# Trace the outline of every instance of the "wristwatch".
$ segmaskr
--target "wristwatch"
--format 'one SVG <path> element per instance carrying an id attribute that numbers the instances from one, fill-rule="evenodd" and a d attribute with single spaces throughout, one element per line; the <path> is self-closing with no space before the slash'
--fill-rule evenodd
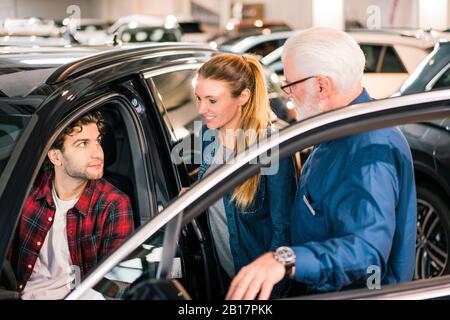
<path id="1" fill-rule="evenodd" d="M 277 248 L 274 253 L 274 258 L 279 262 L 285 267 L 285 277 L 291 277 L 292 269 L 295 265 L 296 260 L 296 256 L 295 253 L 292 248 L 286 246 L 282 246 L 282 247 Z"/>

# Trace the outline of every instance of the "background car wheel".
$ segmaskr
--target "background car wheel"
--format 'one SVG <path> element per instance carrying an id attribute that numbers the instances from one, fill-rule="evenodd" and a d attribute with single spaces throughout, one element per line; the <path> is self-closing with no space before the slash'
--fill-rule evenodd
<path id="1" fill-rule="evenodd" d="M 450 242 L 450 209 L 447 203 L 439 193 L 434 191 L 431 186 L 422 185 L 417 187 L 417 227 L 416 254 L 414 279 L 424 279 L 439 276 L 450 273 L 450 264 L 449 262 L 450 250 L 449 246 Z"/>

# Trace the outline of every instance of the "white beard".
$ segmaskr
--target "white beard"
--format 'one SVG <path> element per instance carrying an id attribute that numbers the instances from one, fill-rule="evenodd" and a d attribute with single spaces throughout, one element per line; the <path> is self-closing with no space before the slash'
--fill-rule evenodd
<path id="1" fill-rule="evenodd" d="M 313 95 L 309 93 L 312 90 L 307 90 L 302 104 L 300 104 L 296 101 L 294 102 L 296 106 L 297 114 L 297 119 L 298 121 L 306 119 L 314 116 L 324 112 L 326 110 L 325 109 L 322 102 L 317 98 Z"/>

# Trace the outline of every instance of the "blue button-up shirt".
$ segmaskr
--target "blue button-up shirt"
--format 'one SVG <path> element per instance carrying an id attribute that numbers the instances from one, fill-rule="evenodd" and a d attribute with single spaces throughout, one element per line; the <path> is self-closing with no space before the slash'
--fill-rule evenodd
<path id="1" fill-rule="evenodd" d="M 365 286 L 369 276 L 373 275 L 374 265 L 381 271 L 381 284 L 388 284 L 411 280 L 413 275 L 415 251 L 416 225 L 416 195 L 412 157 L 408 143 L 398 128 L 388 128 L 337 139 L 317 146 L 311 154 L 305 164 L 292 212 L 292 242 L 296 257 L 296 280 L 304 283 L 316 291 L 334 291 L 350 285 Z M 365 90 L 352 104 L 372 100 Z"/>

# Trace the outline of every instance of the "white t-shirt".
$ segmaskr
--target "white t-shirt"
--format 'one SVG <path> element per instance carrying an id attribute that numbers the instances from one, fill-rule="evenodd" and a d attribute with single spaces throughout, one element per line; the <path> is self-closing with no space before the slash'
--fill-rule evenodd
<path id="1" fill-rule="evenodd" d="M 30 278 L 25 287 L 22 294 L 22 299 L 37 299 L 44 300 L 62 299 L 65 295 L 71 291 L 71 284 L 74 278 L 74 274 L 69 251 L 66 228 L 66 217 L 67 211 L 74 207 L 79 199 L 64 201 L 59 199 L 53 187 L 52 194 L 56 209 L 53 224 L 48 233 L 41 249 Z"/>

